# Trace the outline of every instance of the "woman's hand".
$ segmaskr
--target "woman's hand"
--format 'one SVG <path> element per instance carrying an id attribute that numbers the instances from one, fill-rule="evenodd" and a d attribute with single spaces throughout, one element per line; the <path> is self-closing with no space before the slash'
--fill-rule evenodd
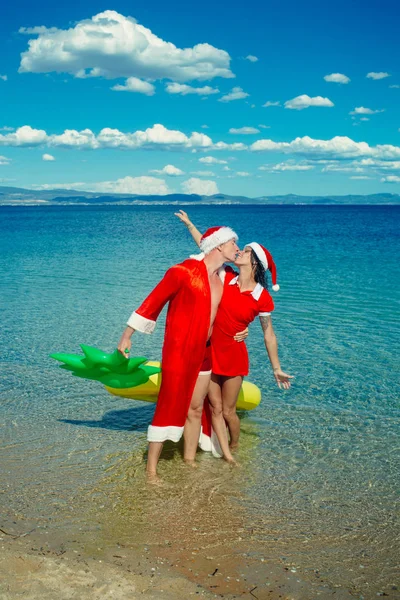
<path id="1" fill-rule="evenodd" d="M 291 387 L 290 379 L 294 378 L 294 376 L 291 376 L 285 373 L 279 368 L 274 370 L 274 376 L 276 381 L 279 388 L 288 389 Z"/>
<path id="2" fill-rule="evenodd" d="M 248 328 L 247 326 L 244 330 L 235 334 L 234 339 L 235 341 L 240 342 L 244 341 L 248 336 Z"/>
<path id="3" fill-rule="evenodd" d="M 186 212 L 182 210 L 178 210 L 180 211 L 176 213 L 174 213 L 188 228 L 190 224 L 191 226 L 191 222 Z"/>

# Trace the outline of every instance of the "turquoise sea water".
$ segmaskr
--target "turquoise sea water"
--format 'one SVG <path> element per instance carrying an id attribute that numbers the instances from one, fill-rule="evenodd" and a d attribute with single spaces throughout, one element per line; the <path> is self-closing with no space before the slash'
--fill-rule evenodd
<path id="1" fill-rule="evenodd" d="M 309 573 L 322 572 L 329 586 L 346 586 L 357 598 L 367 598 L 383 592 L 395 597 L 398 532 L 397 515 L 399 451 L 399 229 L 400 207 L 244 206 L 190 206 L 190 216 L 201 230 L 216 224 L 227 224 L 237 229 L 240 244 L 256 240 L 268 247 L 276 260 L 281 291 L 273 295 L 276 306 L 273 320 L 279 343 L 282 368 L 296 377 L 291 391 L 281 392 L 274 384 L 258 322 L 252 325 L 248 342 L 251 365 L 250 379 L 261 387 L 263 399 L 259 409 L 242 417 L 242 447 L 238 457 L 244 465 L 236 498 L 256 532 L 253 539 L 268 558 L 287 561 L 314 584 Z M 113 351 L 127 318 L 168 268 L 195 251 L 189 234 L 173 215 L 176 206 L 115 207 L 0 207 L 1 380 L 0 385 L 0 425 L 3 474 L 1 502 L 8 519 L 18 514 L 60 528 L 88 522 L 89 517 L 73 511 L 82 494 L 134 461 L 140 471 L 146 446 L 145 433 L 153 408 L 145 403 L 113 398 L 98 384 L 73 378 L 47 357 L 55 351 L 78 352 L 80 342 Z M 163 328 L 162 318 L 153 336 L 134 336 L 135 353 L 154 359 L 160 358 Z M 180 458 L 161 461 L 161 472 L 172 480 Z M 91 496 L 91 506 L 105 502 L 100 492 Z M 215 477 L 219 467 L 214 461 L 210 467 Z"/>

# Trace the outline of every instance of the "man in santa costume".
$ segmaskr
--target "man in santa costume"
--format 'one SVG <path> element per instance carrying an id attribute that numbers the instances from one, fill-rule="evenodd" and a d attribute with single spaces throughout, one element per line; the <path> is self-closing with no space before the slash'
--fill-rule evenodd
<path id="1" fill-rule="evenodd" d="M 164 341 L 162 352 L 162 382 L 152 423 L 148 429 L 149 448 L 146 474 L 155 479 L 157 466 L 164 441 L 169 440 L 176 442 L 184 435 L 184 460 L 193 465 L 200 435 L 202 411 L 211 373 L 210 349 L 209 340 L 213 323 L 222 294 L 223 286 L 217 272 L 225 262 L 232 262 L 239 251 L 236 234 L 231 228 L 223 226 L 208 229 L 201 238 L 200 247 L 202 253 L 168 269 L 164 277 L 137 310 L 132 313 L 117 349 L 126 356 L 131 350 L 131 335 L 136 331 L 149 334 L 153 332 L 158 317 L 164 306 L 168 303 Z"/>

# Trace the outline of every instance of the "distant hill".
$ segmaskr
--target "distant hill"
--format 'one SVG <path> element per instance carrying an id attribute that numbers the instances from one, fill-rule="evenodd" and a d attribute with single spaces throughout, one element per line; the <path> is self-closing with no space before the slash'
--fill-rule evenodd
<path id="1" fill-rule="evenodd" d="M 274 196 L 264 196 L 253 198 L 242 196 L 233 196 L 222 194 L 217 194 L 210 196 L 202 196 L 194 194 L 171 194 L 162 196 L 156 195 L 112 194 L 107 194 L 60 189 L 44 190 L 34 190 L 12 187 L 0 186 L 0 205 L 104 205 L 167 204 L 186 204 L 190 203 L 207 204 L 249 204 L 272 205 L 388 205 L 400 205 L 400 195 L 388 193 L 365 195 L 319 196 L 302 196 L 293 194 Z"/>

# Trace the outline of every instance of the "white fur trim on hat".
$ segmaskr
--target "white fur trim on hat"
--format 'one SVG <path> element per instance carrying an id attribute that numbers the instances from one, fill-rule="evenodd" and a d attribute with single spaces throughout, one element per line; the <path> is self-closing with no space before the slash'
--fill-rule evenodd
<path id="1" fill-rule="evenodd" d="M 265 269 L 268 269 L 268 261 L 266 256 L 265 253 L 260 245 L 256 242 L 252 242 L 252 243 L 246 245 L 245 247 L 251 247 L 255 253 Z"/>
<path id="2" fill-rule="evenodd" d="M 207 254 L 219 246 L 231 240 L 237 240 L 238 238 L 237 234 L 229 227 L 222 226 L 211 234 L 205 237 L 201 237 L 200 246 L 201 251 Z M 207 233 L 205 231 L 205 236 Z"/>

